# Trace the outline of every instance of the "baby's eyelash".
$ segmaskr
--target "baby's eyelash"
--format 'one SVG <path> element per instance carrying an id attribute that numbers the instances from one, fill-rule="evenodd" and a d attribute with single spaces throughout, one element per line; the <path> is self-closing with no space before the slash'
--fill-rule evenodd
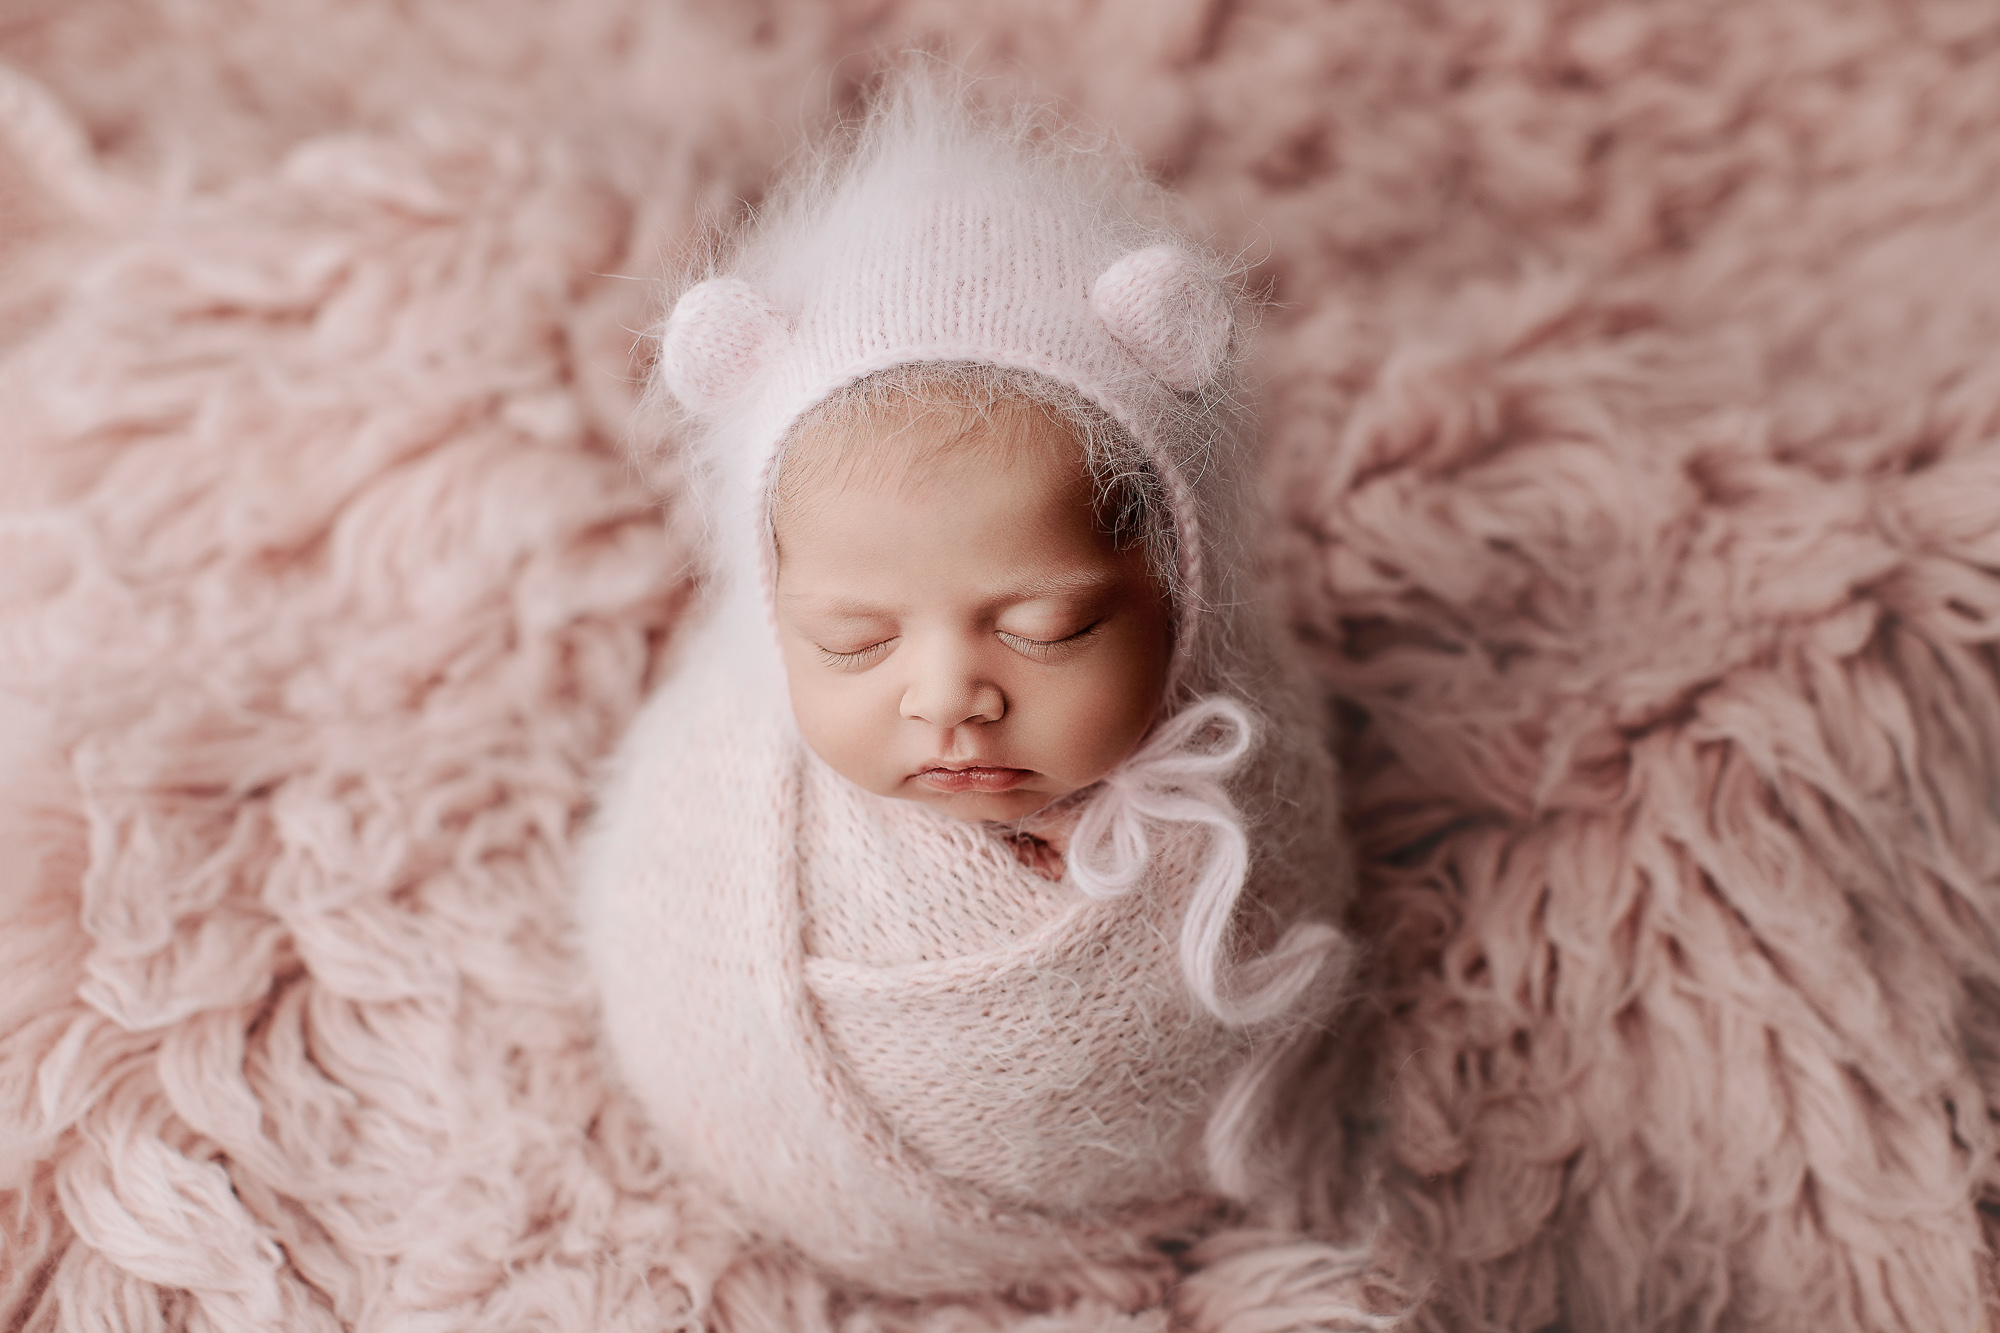
<path id="1" fill-rule="evenodd" d="M 896 641 L 893 637 L 851 652 L 835 652 L 815 643 L 813 648 L 826 665 L 838 667 L 857 667 L 872 661 L 883 653 Z"/>
<path id="2" fill-rule="evenodd" d="M 1103 623 L 1101 619 L 1062 639 L 1052 640 L 1037 640 L 1000 631 L 1000 637 L 1018 650 L 1037 658 L 1051 657 L 1067 646 L 1073 645 L 1096 633 Z"/>

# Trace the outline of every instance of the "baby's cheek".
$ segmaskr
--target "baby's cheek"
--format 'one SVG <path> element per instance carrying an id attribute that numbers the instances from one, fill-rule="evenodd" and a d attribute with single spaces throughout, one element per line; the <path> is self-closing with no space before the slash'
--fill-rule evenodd
<path id="1" fill-rule="evenodd" d="M 1099 733 L 1107 769 L 1122 761 L 1138 744 L 1154 718 L 1164 693 L 1165 679 L 1164 660 L 1156 655 L 1135 651 L 1120 658 L 1114 670 L 1106 673 L 1099 702 Z"/>
<path id="2" fill-rule="evenodd" d="M 1135 672 L 1124 661 L 1107 661 L 1091 672 L 1080 673 L 1049 700 L 1049 726 L 1042 730 L 1062 752 L 1061 774 L 1073 788 L 1090 784 L 1112 769 L 1130 753 L 1157 704 L 1157 691 L 1144 672 Z"/>
<path id="3" fill-rule="evenodd" d="M 791 692 L 794 712 L 803 738 L 818 756 L 843 777 L 869 791 L 885 794 L 886 737 L 872 719 L 872 709 L 865 690 L 854 687 L 852 682 L 825 682 L 808 675 L 793 677 Z"/>

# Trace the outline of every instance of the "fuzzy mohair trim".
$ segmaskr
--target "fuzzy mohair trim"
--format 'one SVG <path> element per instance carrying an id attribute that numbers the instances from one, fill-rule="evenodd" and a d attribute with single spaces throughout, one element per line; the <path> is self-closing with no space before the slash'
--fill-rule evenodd
<path id="1" fill-rule="evenodd" d="M 1993 1322 L 2000 749 L 2000 383 L 1991 352 L 2000 317 L 2000 23 L 1987 3 L 1800 0 L 1155 3 L 642 5 L 623 0 L 196 4 L 80 0 L 11 8 L 1 32 L 0 285 L 0 839 L 0 1328 L 551 1328 L 1090 1333 L 1354 1327 L 1419 1295 L 1405 1328 L 1603 1331 L 1969 1329 Z M 1278 523 L 1269 565 L 1324 683 L 1347 701 L 1375 1027 L 1322 1097 L 1291 1107 L 1301 1135 L 1349 1131 L 1263 1220 L 1162 1257 L 1155 1286 L 896 1304 L 847 1291 L 742 1235 L 662 1169 L 605 1075 L 573 956 L 561 945 L 571 853 L 594 766 L 630 717 L 685 608 L 688 552 L 667 456 L 642 479 L 619 455 L 649 277 L 715 212 L 759 191 L 824 93 L 843 100 L 866 47 L 948 42 L 1036 80 L 1122 132 L 1275 286 L 1260 357 Z M 1374 1152 L 1391 1223 L 1371 1261 L 1329 1246 L 1330 1207 Z"/>

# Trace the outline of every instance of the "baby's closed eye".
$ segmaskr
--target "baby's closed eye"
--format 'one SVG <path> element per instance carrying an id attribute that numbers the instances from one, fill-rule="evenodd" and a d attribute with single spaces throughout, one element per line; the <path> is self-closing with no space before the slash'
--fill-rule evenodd
<path id="1" fill-rule="evenodd" d="M 872 642 L 864 642 L 852 647 L 833 647 L 814 641 L 813 647 L 822 661 L 831 666 L 855 668 L 871 665 L 889 652 L 901 636 L 892 636 Z"/>
<path id="2" fill-rule="evenodd" d="M 1084 589 L 1024 597 L 994 609 L 993 631 L 1011 647 L 1030 649 L 1076 643 L 1093 634 L 1117 609 L 1111 586 L 1095 586 Z"/>
<path id="3" fill-rule="evenodd" d="M 1097 632 L 1103 623 L 1101 618 L 1072 630 L 1043 631 L 1033 634 L 1005 629 L 996 631 L 999 638 L 1017 651 L 1036 658 L 1052 658 L 1080 646 Z"/>

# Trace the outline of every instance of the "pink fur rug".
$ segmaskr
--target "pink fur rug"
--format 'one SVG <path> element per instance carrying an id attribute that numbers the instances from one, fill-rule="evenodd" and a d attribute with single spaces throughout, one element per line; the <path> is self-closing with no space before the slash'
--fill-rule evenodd
<path id="1" fill-rule="evenodd" d="M 2000 1214 L 2000 14 L 1988 1 L 1120 0 L 985 7 L 948 1 L 12 0 L 0 8 L 0 1329 L 641 1329 L 1283 1333 L 1306 1303 L 1261 1247 L 1196 1249 L 1172 1295 L 1051 1304 L 1033 1291 L 914 1309 L 831 1289 L 666 1177 L 594 1048 L 589 987 L 565 941 L 570 865 L 595 766 L 633 710 L 690 596 L 692 539 L 671 461 L 640 467 L 620 453 L 654 275 L 745 197 L 887 50 L 941 43 L 1117 126 L 1272 284 L 1261 349 L 1278 525 L 1269 558 L 1298 633 L 1347 710 L 1374 990 L 1356 1007 L 1337 1087 L 1298 1116 L 1376 1167 L 1383 1310 L 1409 1292 L 1411 1330 L 1958 1330 L 1995 1316 L 1992 1219 Z M 1359 1178 L 1329 1170 L 1307 1186 L 1306 1224 L 1334 1236 Z"/>

